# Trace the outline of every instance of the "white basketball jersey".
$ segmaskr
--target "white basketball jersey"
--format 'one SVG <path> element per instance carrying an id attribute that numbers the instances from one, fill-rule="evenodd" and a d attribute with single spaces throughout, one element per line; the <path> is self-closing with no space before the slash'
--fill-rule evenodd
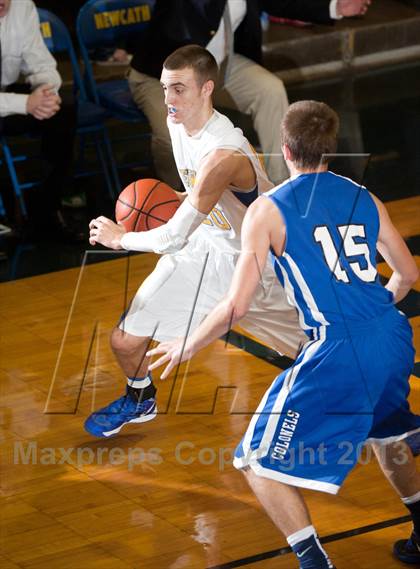
<path id="1" fill-rule="evenodd" d="M 216 149 L 235 149 L 248 157 L 254 168 L 256 175 L 256 187 L 245 192 L 231 186 L 225 190 L 213 210 L 190 238 L 190 243 L 197 239 L 209 241 L 212 246 L 224 251 L 239 252 L 241 243 L 240 236 L 242 222 L 248 206 L 260 195 L 273 187 L 266 174 L 258 156 L 239 128 L 235 128 L 231 121 L 225 116 L 214 110 L 212 116 L 199 133 L 190 137 L 186 132 L 182 124 L 172 124 L 168 119 L 168 128 L 170 133 L 175 161 L 182 181 L 188 194 L 193 192 L 196 176 L 203 159 L 211 152 Z"/>

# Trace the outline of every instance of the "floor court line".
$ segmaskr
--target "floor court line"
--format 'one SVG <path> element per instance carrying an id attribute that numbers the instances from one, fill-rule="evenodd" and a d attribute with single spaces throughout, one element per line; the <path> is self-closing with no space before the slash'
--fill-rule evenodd
<path id="1" fill-rule="evenodd" d="M 372 532 L 411 521 L 411 516 L 408 515 L 391 519 L 361 527 L 352 529 L 322 537 L 319 540 L 324 544 L 336 541 Z M 292 551 L 290 547 L 284 547 L 282 548 L 268 551 L 253 555 L 219 565 L 210 567 L 207 569 L 232 569 L 249 565 L 262 561 L 284 555 L 290 554 Z"/>

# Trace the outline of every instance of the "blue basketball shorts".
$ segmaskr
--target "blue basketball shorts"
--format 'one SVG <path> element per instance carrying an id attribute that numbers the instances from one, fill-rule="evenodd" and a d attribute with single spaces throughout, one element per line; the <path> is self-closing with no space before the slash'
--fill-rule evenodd
<path id="1" fill-rule="evenodd" d="M 317 339 L 308 342 L 292 367 L 280 374 L 265 393 L 235 453 L 234 466 L 239 469 L 249 466 L 258 475 L 296 486 L 335 494 L 349 472 L 355 465 L 366 441 L 377 442 L 385 444 L 402 439 L 420 429 L 420 417 L 411 413 L 407 399 L 409 392 L 409 378 L 414 362 L 411 327 L 403 314 L 392 308 L 379 318 L 345 327 L 336 325 L 317 328 Z"/>

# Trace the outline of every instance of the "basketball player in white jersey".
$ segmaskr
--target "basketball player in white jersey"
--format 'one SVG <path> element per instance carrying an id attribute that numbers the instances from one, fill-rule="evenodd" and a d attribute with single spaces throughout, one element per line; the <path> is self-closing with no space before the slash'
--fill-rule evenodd
<path id="1" fill-rule="evenodd" d="M 155 388 L 148 370 L 148 362 L 145 353 L 152 338 L 161 342 L 185 335 L 194 329 L 226 293 L 240 250 L 240 229 L 247 207 L 259 195 L 272 187 L 257 156 L 241 132 L 224 116 L 213 109 L 212 94 L 217 78 L 217 65 L 212 55 L 203 48 L 192 45 L 177 49 L 165 62 L 161 78 L 168 115 L 168 122 L 175 158 L 187 195 L 171 220 L 161 227 L 145 232 L 125 232 L 124 228 L 102 216 L 90 222 L 90 244 L 100 243 L 110 248 L 155 252 L 163 255 L 152 274 L 144 281 L 111 337 L 112 348 L 127 380 L 127 391 L 121 398 L 90 416 L 85 423 L 86 430 L 97 437 L 113 436 L 127 423 L 148 421 L 156 416 Z M 241 321 L 241 326 L 279 351 L 293 357 L 307 338 L 300 329 L 295 309 L 291 307 L 271 268 L 267 264 L 256 299 L 247 317 Z"/>

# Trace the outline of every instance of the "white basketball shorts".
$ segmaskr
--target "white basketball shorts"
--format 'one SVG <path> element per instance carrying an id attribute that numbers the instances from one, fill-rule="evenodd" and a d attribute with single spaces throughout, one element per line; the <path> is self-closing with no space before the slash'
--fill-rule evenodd
<path id="1" fill-rule="evenodd" d="M 152 273 L 147 277 L 138 290 L 127 311 L 122 315 L 119 325 L 120 329 L 134 336 L 151 337 L 160 342 L 191 334 L 204 318 L 227 293 L 233 274 L 238 255 L 210 248 L 207 242 L 194 241 L 177 253 L 162 256 Z M 245 318 L 240 321 L 239 325 L 251 334 L 280 353 L 295 357 L 301 346 L 307 342 L 308 338 L 300 328 L 296 310 L 289 302 L 269 262 L 268 262 L 251 307 Z"/>

